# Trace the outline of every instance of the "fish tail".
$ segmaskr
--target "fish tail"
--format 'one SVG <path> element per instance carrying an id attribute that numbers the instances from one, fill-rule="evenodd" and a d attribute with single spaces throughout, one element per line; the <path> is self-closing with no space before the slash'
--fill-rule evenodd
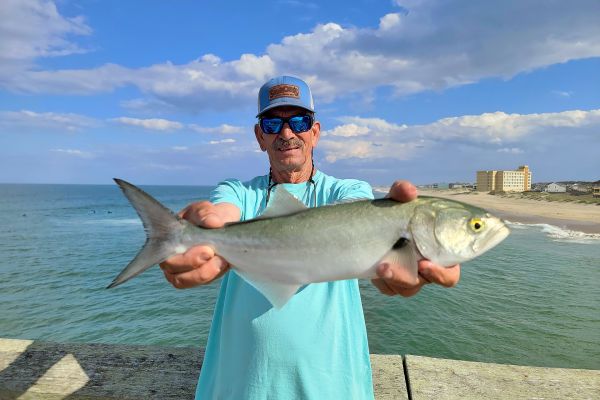
<path id="1" fill-rule="evenodd" d="M 137 212 L 143 223 L 146 233 L 146 242 L 136 256 L 112 282 L 107 288 L 111 288 L 119 285 L 136 276 L 152 266 L 181 251 L 182 241 L 181 237 L 184 229 L 188 223 L 138 187 L 120 179 L 114 179 Z"/>

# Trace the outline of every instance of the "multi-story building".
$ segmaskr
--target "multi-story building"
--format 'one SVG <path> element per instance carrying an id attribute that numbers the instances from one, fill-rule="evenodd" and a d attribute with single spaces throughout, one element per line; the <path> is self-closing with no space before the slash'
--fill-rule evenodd
<path id="1" fill-rule="evenodd" d="M 524 166 L 520 166 L 517 170 L 499 171 L 500 170 L 481 171 L 477 171 L 476 177 L 477 179 L 477 191 L 498 192 L 521 192 L 531 190 L 531 180 L 532 175 L 527 165 Z"/>

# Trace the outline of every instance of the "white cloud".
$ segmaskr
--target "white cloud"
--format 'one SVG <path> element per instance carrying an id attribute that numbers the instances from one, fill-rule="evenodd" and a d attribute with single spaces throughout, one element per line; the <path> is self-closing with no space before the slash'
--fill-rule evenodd
<path id="1" fill-rule="evenodd" d="M 179 130 L 179 129 L 183 128 L 183 124 L 179 123 L 179 122 L 162 119 L 150 118 L 152 119 L 142 119 L 126 117 L 113 118 L 112 121 L 125 125 L 135 126 L 150 130 L 167 131 Z"/>
<path id="2" fill-rule="evenodd" d="M 0 111 L 0 128 L 4 131 L 41 131 L 76 132 L 81 130 L 99 125 L 99 122 L 91 118 L 77 114 L 69 113 L 58 113 L 48 112 L 40 113 L 29 110 L 23 110 L 19 111 Z"/>
<path id="3" fill-rule="evenodd" d="M 194 124 L 190 124 L 189 127 L 192 130 L 200 133 L 217 134 L 238 134 L 243 133 L 247 130 L 243 127 L 239 126 L 235 126 L 227 124 L 223 124 L 219 126 L 215 127 L 202 127 Z"/>
<path id="4" fill-rule="evenodd" d="M 370 133 L 369 127 L 365 126 L 360 126 L 356 124 L 351 123 L 347 124 L 338 126 L 331 130 L 323 131 L 322 133 L 322 137 L 333 136 L 349 137 L 362 136 L 366 135 Z"/>
<path id="5" fill-rule="evenodd" d="M 407 14 L 388 14 L 382 18 L 377 29 L 346 28 L 336 24 L 319 25 L 312 32 L 284 38 L 281 43 L 269 46 L 267 52 L 281 70 L 293 70 L 299 75 L 312 78 L 316 94 L 328 98 L 381 86 L 393 86 L 398 94 L 412 93 L 429 89 L 437 90 L 477 81 L 489 77 L 510 77 L 521 72 L 569 60 L 600 55 L 600 27 L 595 17 L 600 11 L 600 3 L 588 1 L 573 8 L 562 3 L 508 1 L 498 2 L 492 7 L 481 6 L 478 2 L 437 1 L 410 2 Z M 309 55 L 306 62 L 293 64 L 294 51 Z M 578 22 L 575 29 L 570 20 Z"/>
<path id="6" fill-rule="evenodd" d="M 523 154 L 523 150 L 519 148 L 501 148 L 496 151 L 502 153 L 515 154 Z"/>
<path id="7" fill-rule="evenodd" d="M 90 35 L 92 30 L 85 22 L 84 18 L 80 16 L 68 18 L 59 14 L 54 2 L 46 0 L 1 0 L 0 5 L 0 50 L 0 72 L 6 72 L 20 68 L 30 66 L 35 59 L 41 57 L 53 57 L 85 52 L 80 46 L 69 40 L 70 36 Z"/>
<path id="8" fill-rule="evenodd" d="M 380 30 L 385 31 L 392 29 L 398 26 L 401 22 L 401 15 L 398 13 L 393 13 L 385 15 L 381 19 L 380 17 L 380 22 L 379 26 Z"/>
<path id="9" fill-rule="evenodd" d="M 551 92 L 557 96 L 561 97 L 570 98 L 574 93 L 575 92 L 569 91 L 565 91 L 553 90 L 555 91 Z"/>
<path id="10" fill-rule="evenodd" d="M 38 93 L 76 94 L 106 92 L 127 85 L 133 86 L 150 99 L 137 99 L 132 105 L 139 107 L 150 105 L 197 111 L 205 109 L 230 109 L 253 103 L 257 89 L 267 77 L 284 72 L 300 76 L 311 82 L 318 103 L 353 93 L 363 93 L 379 87 L 391 87 L 399 95 L 429 90 L 440 90 L 492 77 L 510 78 L 518 73 L 572 60 L 600 56 L 600 25 L 597 20 L 600 10 L 600 1 L 581 1 L 575 7 L 563 2 L 506 0 L 489 7 L 476 2 L 422 0 L 401 2 L 405 13 L 390 13 L 381 17 L 379 24 L 376 28 L 345 27 L 337 23 L 318 24 L 311 31 L 285 37 L 280 42 L 268 45 L 263 54 L 243 54 L 237 59 L 226 61 L 213 54 L 207 54 L 186 64 L 177 65 L 167 62 L 136 69 L 110 64 L 90 69 L 47 71 L 26 68 L 6 74 L 0 66 L 0 84 L 11 90 Z M 5 9 L 15 24 L 29 21 L 36 16 L 44 21 L 62 21 L 54 28 L 35 37 L 56 38 L 47 42 L 27 38 L 28 46 L 39 50 L 29 50 L 29 59 L 45 56 L 79 51 L 77 46 L 65 39 L 72 34 L 87 34 L 91 30 L 79 19 L 69 20 L 54 11 L 40 14 L 30 7 L 16 7 L 22 3 L 12 0 Z M 5 27 L 2 37 L 10 43 L 19 43 L 19 32 Z M 35 3 L 31 0 L 24 3 L 52 5 L 51 2 Z M 296 62 L 298 53 L 303 55 L 301 63 Z"/>
<path id="11" fill-rule="evenodd" d="M 376 135 L 401 132 L 408 127 L 405 125 L 400 125 L 393 123 L 388 122 L 381 118 L 367 118 L 347 116 L 338 118 L 337 119 L 350 125 L 358 124 L 362 126 L 367 127 L 369 131 Z"/>
<path id="12" fill-rule="evenodd" d="M 445 118 L 426 125 L 414 125 L 410 126 L 394 124 L 378 119 L 354 117 L 345 117 L 340 119 L 348 122 L 329 131 L 318 147 L 325 152 L 325 159 L 331 163 L 345 159 L 372 159 L 389 158 L 404 160 L 415 158 L 437 145 L 450 146 L 458 143 L 462 143 L 477 147 L 496 148 L 496 152 L 512 154 L 523 154 L 522 146 L 500 147 L 503 143 L 519 144 L 539 135 L 544 135 L 536 142 L 541 143 L 554 137 L 570 135 L 579 129 L 592 140 L 596 131 L 583 129 L 600 127 L 600 109 L 587 111 L 575 110 L 556 113 L 530 114 L 523 115 L 500 112 Z M 360 132 L 360 139 L 355 139 L 356 135 L 347 133 Z M 346 136 L 343 140 L 335 136 Z"/>
<path id="13" fill-rule="evenodd" d="M 319 147 L 325 151 L 325 158 L 328 162 L 333 163 L 339 160 L 355 158 L 372 160 L 386 158 L 391 158 L 399 160 L 407 160 L 413 158 L 417 149 L 422 146 L 421 141 L 405 142 L 400 142 L 387 140 L 380 142 L 374 142 L 366 140 L 355 140 L 334 141 L 330 140 L 322 141 Z"/>
<path id="14" fill-rule="evenodd" d="M 186 151 L 190 148 L 186 146 L 172 146 L 172 148 L 171 149 L 175 151 Z"/>
<path id="15" fill-rule="evenodd" d="M 168 171 L 188 171 L 194 169 L 189 165 L 166 164 L 156 163 L 146 163 L 141 166 L 141 167 L 145 169 L 151 170 Z"/>
<path id="16" fill-rule="evenodd" d="M 577 127 L 600 123 L 600 109 L 596 110 L 586 111 L 577 110 L 554 113 L 530 114 L 508 114 L 500 111 L 478 115 L 470 115 L 458 117 L 445 118 L 428 125 L 415 127 L 419 131 L 428 136 L 438 139 L 462 139 L 480 142 L 497 143 L 514 141 L 533 132 L 542 128 L 561 127 Z"/>
<path id="17" fill-rule="evenodd" d="M 59 149 L 51 149 L 51 152 L 59 153 L 64 154 L 70 156 L 74 156 L 80 158 L 87 159 L 94 158 L 94 155 L 90 152 L 80 150 L 76 149 L 63 149 L 57 148 Z"/>
<path id="18" fill-rule="evenodd" d="M 363 136 L 371 134 L 376 136 L 385 135 L 392 133 L 398 133 L 406 129 L 407 125 L 399 125 L 388 122 L 380 118 L 366 118 L 346 116 L 337 119 L 346 123 L 331 130 L 324 131 L 322 136 L 341 136 L 346 137 Z"/>
<path id="19" fill-rule="evenodd" d="M 234 61 L 232 64 L 234 70 L 241 76 L 246 76 L 252 78 L 257 81 L 264 81 L 275 74 L 275 66 L 271 58 L 267 56 L 261 56 L 259 57 L 252 54 L 243 54 L 238 61 Z"/>
<path id="20" fill-rule="evenodd" d="M 237 142 L 233 139 L 224 139 L 222 140 L 214 140 L 209 142 L 209 144 L 213 145 L 218 144 L 234 143 Z"/>

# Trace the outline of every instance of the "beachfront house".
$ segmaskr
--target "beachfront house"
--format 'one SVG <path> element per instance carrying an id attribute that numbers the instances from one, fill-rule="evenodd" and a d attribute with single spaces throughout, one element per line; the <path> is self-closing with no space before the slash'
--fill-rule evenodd
<path id="1" fill-rule="evenodd" d="M 448 187 L 450 188 L 448 189 L 475 189 L 475 184 L 470 183 L 466 183 L 456 182 L 454 183 L 450 183 Z"/>
<path id="2" fill-rule="evenodd" d="M 562 185 L 555 183 L 551 183 L 547 185 L 544 191 L 550 193 L 565 193 L 566 191 L 566 187 Z"/>
<path id="3" fill-rule="evenodd" d="M 567 187 L 567 190 L 576 194 L 583 194 L 590 193 L 593 189 L 589 186 L 584 184 L 578 183 L 576 183 L 572 185 Z"/>
<path id="4" fill-rule="evenodd" d="M 595 198 L 600 198 L 600 186 L 596 187 L 593 187 L 592 191 L 594 199 Z"/>

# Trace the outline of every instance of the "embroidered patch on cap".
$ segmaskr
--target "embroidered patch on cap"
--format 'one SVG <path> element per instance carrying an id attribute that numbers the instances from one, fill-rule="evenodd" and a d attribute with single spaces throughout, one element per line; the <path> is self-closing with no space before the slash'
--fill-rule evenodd
<path id="1" fill-rule="evenodd" d="M 269 100 L 271 100 L 283 97 L 288 97 L 299 98 L 299 87 L 295 85 L 283 84 L 274 86 L 269 89 Z"/>

